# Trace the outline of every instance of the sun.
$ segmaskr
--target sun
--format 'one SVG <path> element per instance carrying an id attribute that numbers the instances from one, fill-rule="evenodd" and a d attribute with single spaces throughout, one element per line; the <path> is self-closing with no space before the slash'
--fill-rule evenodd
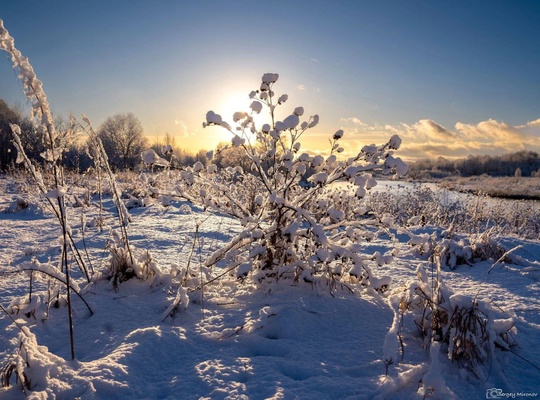
<path id="1" fill-rule="evenodd" d="M 233 121 L 233 115 L 235 112 L 242 111 L 249 113 L 251 111 L 249 107 L 250 101 L 248 94 L 241 92 L 236 92 L 228 95 L 221 102 L 217 111 L 222 117 L 226 121 L 230 123 Z"/>
<path id="2" fill-rule="evenodd" d="M 245 112 L 253 117 L 255 122 L 256 127 L 260 127 L 265 123 L 270 123 L 270 120 L 268 110 L 265 105 L 259 114 L 255 113 L 252 113 L 250 106 L 254 99 L 250 99 L 248 94 L 241 92 L 235 92 L 235 93 L 227 95 L 220 104 L 219 108 L 215 111 L 222 116 L 223 120 L 227 122 L 232 126 L 234 126 L 233 117 L 234 113 L 239 112 Z"/>
<path id="3" fill-rule="evenodd" d="M 263 105 L 262 111 L 258 114 L 251 111 L 250 104 L 257 99 L 250 99 L 249 95 L 250 91 L 237 89 L 233 90 L 229 90 L 217 98 L 217 106 L 211 110 L 220 115 L 223 121 L 227 122 L 231 128 L 231 132 L 221 127 L 214 127 L 206 137 L 207 145 L 217 145 L 220 143 L 230 143 L 234 135 L 245 136 L 244 138 L 253 143 L 256 139 L 249 131 L 249 129 L 244 132 L 237 130 L 238 124 L 234 122 L 233 115 L 237 112 L 244 112 L 253 117 L 255 128 L 259 131 L 265 123 L 271 124 L 271 119 L 267 107 Z"/>

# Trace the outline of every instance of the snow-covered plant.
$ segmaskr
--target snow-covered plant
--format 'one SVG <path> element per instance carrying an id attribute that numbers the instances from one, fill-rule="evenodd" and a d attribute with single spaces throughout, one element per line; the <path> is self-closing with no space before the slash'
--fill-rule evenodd
<path id="1" fill-rule="evenodd" d="M 204 294 L 204 279 L 207 275 L 204 267 L 199 265 L 198 271 L 192 267 L 192 262 L 197 244 L 199 248 L 204 244 L 199 231 L 202 224 L 206 219 L 195 222 L 195 231 L 190 253 L 187 258 L 187 262 L 181 266 L 175 263 L 172 264 L 168 276 L 170 280 L 168 284 L 169 293 L 175 293 L 174 299 L 170 305 L 163 314 L 163 321 L 169 317 L 174 317 L 175 313 L 181 308 L 187 309 L 190 299 L 187 291 L 198 291 L 200 288 L 201 301 Z"/>
<path id="2" fill-rule="evenodd" d="M 34 341 L 37 345 L 37 341 L 34 335 L 25 327 L 19 326 L 21 333 L 19 336 L 19 347 L 13 355 L 5 360 L 0 371 L 0 383 L 2 388 L 6 388 L 10 386 L 14 377 L 15 384 L 19 384 L 24 393 L 28 390 L 32 389 L 30 377 L 28 375 L 27 370 L 30 366 L 27 347 L 28 341 Z"/>
<path id="3" fill-rule="evenodd" d="M 494 228 L 486 231 L 480 234 L 465 235 L 459 235 L 451 229 L 442 231 L 439 239 L 436 233 L 431 234 L 425 233 L 416 234 L 411 229 L 398 227 L 398 232 L 409 236 L 410 240 L 407 242 L 412 246 L 412 251 L 419 255 L 427 255 L 436 259 L 438 266 L 442 269 L 447 268 L 454 271 L 458 266 L 464 264 L 471 265 L 476 262 L 490 260 L 496 261 L 506 256 L 507 251 L 494 238 Z"/>
<path id="4" fill-rule="evenodd" d="M 154 149 L 149 149 L 141 152 L 141 159 L 144 166 L 152 170 L 155 166 L 162 167 L 169 167 L 170 165 L 169 161 L 160 156 Z M 173 149 L 169 150 L 170 145 L 165 147 L 161 150 L 166 154 L 163 155 L 172 155 L 172 150 Z"/>
<path id="5" fill-rule="evenodd" d="M 24 145 L 21 140 L 21 128 L 15 124 L 10 124 L 13 134 L 13 143 L 18 153 L 16 163 L 23 163 L 34 180 L 36 186 L 57 218 L 62 230 L 61 270 L 65 276 L 65 283 L 69 320 L 71 352 L 72 358 L 75 358 L 74 347 L 71 302 L 71 283 L 70 265 L 68 253 L 72 254 L 73 258 L 84 273 L 88 281 L 90 281 L 89 273 L 71 235 L 71 230 L 68 224 L 65 194 L 67 189 L 61 165 L 61 158 L 65 145 L 65 138 L 71 136 L 72 129 L 68 129 L 67 133 L 60 134 L 55 127 L 49 104 L 41 82 L 37 77 L 30 63 L 15 46 L 13 39 L 0 20 L 0 48 L 9 54 L 14 68 L 18 68 L 20 78 L 23 84 L 24 93 L 31 103 L 31 112 L 36 121 L 42 128 L 35 131 L 43 133 L 42 142 L 46 144 L 46 149 L 41 155 L 46 163 L 46 171 L 50 171 L 51 179 L 46 179 L 26 155 Z"/>
<path id="6" fill-rule="evenodd" d="M 62 271 L 50 262 L 42 263 L 34 258 L 31 261 L 22 263 L 16 267 L 19 272 L 26 274 L 29 278 L 29 293 L 28 297 L 14 298 L 8 306 L 7 313 L 36 320 L 44 320 L 48 318 L 51 306 L 57 308 L 61 305 L 66 306 L 67 302 L 60 296 L 62 287 L 66 288 L 68 284 Z M 94 313 L 86 301 L 82 296 L 80 288 L 76 281 L 72 280 L 68 283 L 70 292 L 78 296 L 86 306 L 91 316 Z M 47 292 L 33 293 L 33 286 L 38 282 L 42 282 L 47 288 Z"/>
<path id="7" fill-rule="evenodd" d="M 487 230 L 481 234 L 471 235 L 467 237 L 459 238 L 446 238 L 439 242 L 436 248 L 441 266 L 452 270 L 456 269 L 458 265 L 466 264 L 471 265 L 475 262 L 489 260 L 496 261 L 505 255 L 506 251 L 492 236 L 491 230 Z"/>
<path id="8" fill-rule="evenodd" d="M 38 399 L 55 398 L 60 390 L 71 386 L 66 380 L 72 370 L 70 364 L 63 359 L 50 352 L 46 346 L 39 345 L 36 337 L 27 327 L 18 325 L 20 332 L 17 340 L 18 346 L 15 353 L 9 358 L 8 357 L 0 370 L 0 382 L 3 388 L 7 388 L 13 383 L 18 384 L 23 392 L 29 398 Z M 79 384 L 84 386 L 86 383 L 81 379 L 77 379 Z"/>
<path id="9" fill-rule="evenodd" d="M 157 264 L 148 251 L 141 252 L 136 258 L 134 249 L 130 248 L 129 244 L 124 243 L 122 238 L 118 235 L 116 231 L 111 230 L 111 235 L 113 239 L 108 245 L 110 257 L 108 268 L 105 272 L 105 276 L 112 284 L 113 288 L 117 289 L 122 282 L 135 278 L 150 282 L 151 286 L 154 282 L 159 281 L 161 273 Z"/>
<path id="10" fill-rule="evenodd" d="M 104 172 L 106 178 L 112 193 L 114 202 L 116 207 L 119 221 L 124 241 L 127 241 L 127 231 L 126 229 L 130 221 L 130 216 L 121 198 L 121 193 L 118 187 L 114 173 L 112 171 L 108 162 L 108 157 L 106 153 L 101 140 L 93 128 L 89 119 L 83 115 L 84 125 L 80 124 L 79 125 L 88 135 L 91 144 L 93 148 L 92 152 L 92 156 L 95 168 Z"/>
<path id="11" fill-rule="evenodd" d="M 459 367 L 467 370 L 480 379 L 486 379 L 482 366 L 495 359 L 495 347 L 508 349 L 515 344 L 516 329 L 514 325 L 514 315 L 492 306 L 489 301 L 456 294 L 441 281 L 441 266 L 433 256 L 432 261 L 431 277 L 424 266 L 420 265 L 417 269 L 417 278 L 406 283 L 403 288 L 396 289 L 389 298 L 389 302 L 394 312 L 394 321 L 386 337 L 384 348 L 384 358 L 387 366 L 397 361 L 401 350 L 401 358 L 404 358 L 404 337 L 420 336 L 422 348 L 429 349 L 432 363 L 430 369 L 439 368 L 439 354 L 445 354 L 450 361 L 457 363 Z M 423 392 L 442 390 L 430 386 L 429 379 L 425 380 Z M 429 371 L 425 376 L 429 378 Z"/>
<path id="12" fill-rule="evenodd" d="M 399 187 L 391 191 L 381 191 L 373 193 L 366 197 L 366 205 L 368 209 L 379 215 L 386 214 L 393 215 L 397 224 L 404 226 L 409 225 L 433 225 L 448 226 L 453 223 L 463 225 L 467 215 L 465 205 L 459 201 L 450 201 L 442 191 L 435 191 L 427 186 L 414 184 L 410 187 Z"/>
<path id="13" fill-rule="evenodd" d="M 102 226 L 103 224 L 103 184 L 107 161 L 103 154 L 101 141 L 97 135 L 89 135 L 87 148 L 88 154 L 94 165 L 92 171 L 95 175 L 97 182 L 97 190 L 99 201 L 99 208 L 98 221 L 97 225 Z"/>
<path id="14" fill-rule="evenodd" d="M 137 272 L 138 268 L 138 260 L 135 259 L 132 248 L 130 245 L 127 229 L 131 219 L 128 211 L 121 197 L 121 192 L 117 186 L 117 182 L 108 162 L 108 157 L 106 153 L 102 142 L 100 138 L 93 128 L 89 119 L 83 115 L 84 124 L 78 124 L 89 135 L 89 142 L 93 148 L 92 153 L 92 157 L 96 171 L 105 176 L 112 193 L 114 203 L 116 207 L 119 225 L 119 233 L 115 231 L 110 232 L 113 239 L 109 246 L 109 250 L 111 255 L 110 260 L 109 270 L 106 274 L 107 278 L 112 280 L 113 287 L 117 288 L 118 284 L 133 277 L 146 278 L 149 276 Z"/>
<path id="15" fill-rule="evenodd" d="M 16 213 L 18 212 L 29 208 L 29 204 L 27 200 L 21 197 L 18 197 L 12 201 L 10 205 L 6 208 L 6 212 L 11 213 Z"/>
<path id="16" fill-rule="evenodd" d="M 377 183 L 372 172 L 393 173 L 396 178 L 406 174 L 407 166 L 393 154 L 400 147 L 401 139 L 395 134 L 384 145 L 365 145 L 352 157 L 344 158 L 345 149 L 342 145 L 343 131 L 338 129 L 329 139 L 330 147 L 327 155 L 303 153 L 300 139 L 319 123 L 319 115 L 306 116 L 303 107 L 295 107 L 282 120 L 278 116 L 278 109 L 284 108 L 289 98 L 286 94 L 276 95 L 273 89 L 279 74 L 265 73 L 259 88 L 251 92 L 249 110 L 235 112 L 230 123 L 214 112 L 208 111 L 203 126 L 224 129 L 231 134 L 231 146 L 242 150 L 250 165 L 249 172 L 239 167 L 220 170 L 214 164 L 206 168 L 199 162 L 181 172 L 182 183 L 176 187 L 177 194 L 187 199 L 238 218 L 244 227 L 243 231 L 207 259 L 206 265 L 211 266 L 221 262 L 242 281 L 250 280 L 258 284 L 285 279 L 317 285 L 329 284 L 352 277 L 358 282 L 378 290 L 388 285 L 388 280 L 379 281 L 372 273 L 368 265 L 374 256 L 365 254 L 357 239 L 372 235 L 386 224 L 378 219 L 367 216 L 364 206 L 351 207 L 350 196 L 344 202 L 335 186 L 341 181 L 350 184 L 353 198 L 360 199 Z M 267 122 L 256 124 L 255 117 L 263 111 L 267 111 Z M 392 261 L 388 256 L 383 263 Z"/>

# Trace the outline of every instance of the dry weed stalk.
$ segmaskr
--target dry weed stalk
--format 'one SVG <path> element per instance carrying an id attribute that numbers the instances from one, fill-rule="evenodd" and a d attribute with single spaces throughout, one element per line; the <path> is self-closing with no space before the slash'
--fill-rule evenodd
<path id="1" fill-rule="evenodd" d="M 55 127 L 48 101 L 41 82 L 37 77 L 30 63 L 15 46 L 14 41 L 0 19 L 0 48 L 10 54 L 14 69 L 19 68 L 19 77 L 22 81 L 25 94 L 32 104 L 32 115 L 37 118 L 40 125 L 44 128 L 43 141 L 48 149 L 41 155 L 49 165 L 52 176 L 52 183 L 48 185 L 41 174 L 34 166 L 26 155 L 21 139 L 21 128 L 17 125 L 11 124 L 15 146 L 18 152 L 17 163 L 23 163 L 32 176 L 37 186 L 56 216 L 62 231 L 61 267 L 65 275 L 66 293 L 69 323 L 71 357 L 75 358 L 71 299 L 70 268 L 68 260 L 69 249 L 89 282 L 90 277 L 82 257 L 78 251 L 71 235 L 67 219 L 67 214 L 65 198 L 66 188 L 63 172 L 60 163 L 65 137 L 69 137 L 72 131 L 70 130 L 64 135 L 59 135 Z"/>

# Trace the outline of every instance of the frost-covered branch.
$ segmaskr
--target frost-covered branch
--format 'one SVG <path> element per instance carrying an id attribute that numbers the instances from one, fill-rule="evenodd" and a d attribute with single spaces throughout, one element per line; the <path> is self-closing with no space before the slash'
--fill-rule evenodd
<path id="1" fill-rule="evenodd" d="M 380 146 L 370 145 L 362 147 L 356 156 L 346 159 L 340 158 L 345 150 L 341 145 L 343 130 L 336 131 L 329 140 L 330 147 L 329 156 L 314 155 L 301 151 L 300 139 L 319 124 L 319 115 L 306 116 L 303 107 L 295 107 L 289 115 L 279 121 L 276 111 L 288 102 L 288 94 L 276 95 L 273 89 L 279 74 L 267 73 L 262 76 L 260 87 L 249 94 L 250 101 L 249 110 L 234 112 L 231 124 L 214 111 L 208 111 L 203 127 L 217 127 L 225 130 L 231 134 L 230 148 L 238 148 L 251 166 L 248 172 L 239 167 L 220 170 L 214 163 L 205 170 L 196 164 L 180 173 L 181 183 L 175 186 L 175 194 L 203 206 L 238 218 L 246 229 L 208 258 L 206 265 L 213 265 L 222 260 L 226 262 L 226 267 L 235 269 L 238 278 L 243 281 L 249 276 L 256 284 L 290 278 L 298 282 L 331 282 L 348 277 L 367 286 L 373 285 L 378 291 L 388 284 L 388 279 L 377 279 L 366 264 L 370 262 L 391 262 L 382 255 L 362 254 L 362 248 L 355 243 L 358 238 L 373 235 L 370 229 L 386 229 L 382 219 L 364 217 L 365 207 L 360 206 L 364 196 L 377 184 L 372 172 L 393 173 L 396 178 L 406 174 L 407 166 L 393 155 L 402 143 L 398 136 L 391 137 L 388 142 Z M 257 127 L 253 116 L 268 111 L 269 122 Z M 346 192 L 347 200 L 341 199 L 340 191 Z"/>

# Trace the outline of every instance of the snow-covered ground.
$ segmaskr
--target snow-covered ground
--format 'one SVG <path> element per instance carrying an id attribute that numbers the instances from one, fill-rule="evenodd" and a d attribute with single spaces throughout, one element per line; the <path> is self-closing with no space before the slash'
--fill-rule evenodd
<path id="1" fill-rule="evenodd" d="M 93 312 L 92 316 L 79 298 L 73 297 L 74 313 L 75 360 L 71 361 L 66 307 L 51 308 L 47 319 L 17 311 L 14 300 L 29 297 L 29 275 L 13 271 L 35 259 L 42 263 L 58 261 L 60 229 L 53 216 L 32 205 L 34 197 L 30 195 L 31 207 L 15 213 L 0 212 L 0 305 L 15 314 L 0 313 L 0 358 L 7 363 L 19 348 L 19 336 L 25 337 L 25 345 L 32 353 L 26 369 L 33 391 L 23 392 L 13 373 L 9 387 L 0 389 L 0 399 L 47 398 L 122 399 L 422 399 L 423 380 L 436 374 L 436 391 L 425 397 L 441 399 L 519 398 L 540 392 L 540 282 L 540 242 L 516 237 L 495 237 L 496 242 L 508 250 L 521 246 L 512 253 L 513 263 L 500 262 L 488 275 L 494 259 L 442 271 L 442 281 L 455 293 L 492 302 L 492 306 L 514 314 L 518 345 L 507 351 L 496 349 L 482 369 L 484 375 L 479 379 L 442 355 L 422 349 L 420 339 L 411 334 L 405 335 L 403 360 L 390 364 L 387 375 L 384 359 L 385 339 L 395 317 L 388 301 L 392 293 L 398 293 L 410 279 L 414 279 L 419 265 L 430 269 L 429 259 L 412 251 L 405 235 L 397 235 L 400 252 L 392 264 L 373 268 L 392 277 L 391 290 L 383 295 L 351 285 L 353 292 L 339 286 L 331 292 L 327 286 L 314 287 L 307 283 L 296 285 L 284 280 L 266 290 L 254 290 L 250 284 L 240 284 L 225 276 L 205 286 L 185 310 L 182 306 L 171 318 L 166 312 L 175 296 L 167 292 L 167 282 L 145 282 L 135 279 L 122 283 L 116 291 L 106 279 L 85 286 L 77 268 L 72 269 Z M 198 268 L 207 256 L 224 245 L 241 227 L 231 218 L 207 212 L 186 202 L 174 201 L 167 208 L 158 203 L 131 210 L 130 241 L 139 252 L 148 250 L 163 271 L 169 271 L 173 265 Z M 94 270 L 102 270 L 108 259 L 107 245 L 109 230 L 89 226 L 83 232 Z M 74 237 L 82 250 L 81 214 L 88 222 L 97 216 L 97 207 L 69 208 Z M 6 177 L 1 184 L 0 208 L 6 209 L 18 195 L 16 186 Z M 393 247 L 388 238 L 382 236 L 363 244 L 366 253 L 385 252 Z M 106 199 L 106 224 L 114 224 L 112 200 Z M 34 295 L 47 290 L 47 280 L 32 283 Z M 440 227 L 410 227 L 416 233 L 443 231 Z"/>

